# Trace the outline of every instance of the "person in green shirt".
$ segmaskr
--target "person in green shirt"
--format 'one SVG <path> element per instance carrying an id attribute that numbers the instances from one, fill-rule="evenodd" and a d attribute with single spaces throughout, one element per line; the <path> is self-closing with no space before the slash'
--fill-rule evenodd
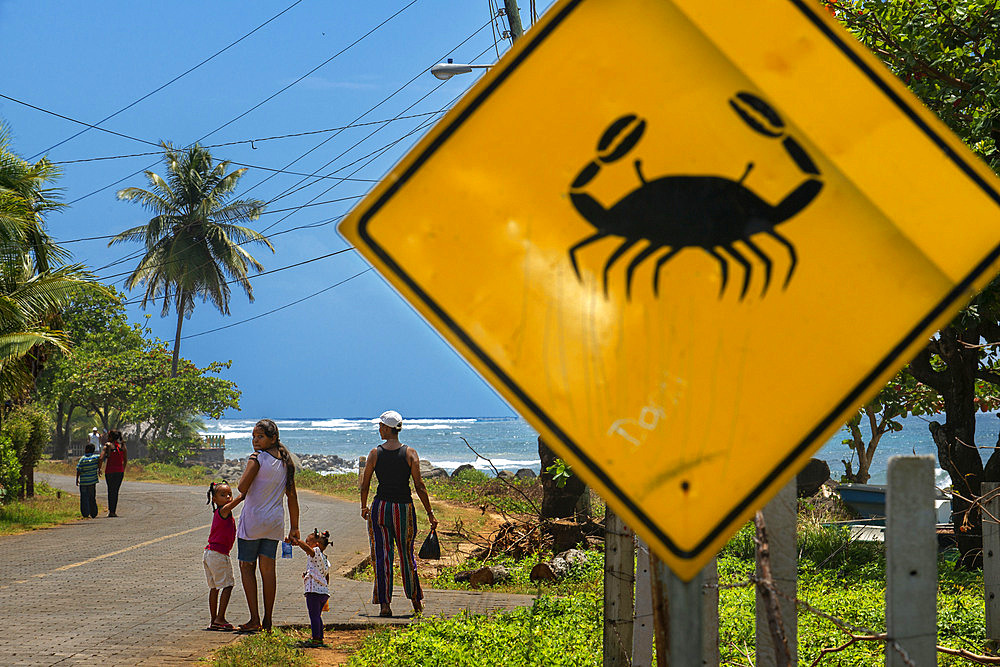
<path id="1" fill-rule="evenodd" d="M 95 453 L 95 445 L 87 444 L 85 448 L 85 454 L 78 461 L 76 473 L 76 483 L 80 488 L 80 505 L 82 518 L 96 518 L 98 511 L 96 500 L 96 486 L 98 482 L 100 456 Z"/>

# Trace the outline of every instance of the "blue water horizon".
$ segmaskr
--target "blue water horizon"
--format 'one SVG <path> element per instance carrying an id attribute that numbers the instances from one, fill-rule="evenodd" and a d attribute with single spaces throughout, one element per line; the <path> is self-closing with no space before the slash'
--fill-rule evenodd
<path id="1" fill-rule="evenodd" d="M 450 472 L 460 465 L 470 464 L 479 469 L 489 471 L 494 466 L 500 470 L 531 469 L 537 473 L 540 467 L 537 449 L 537 432 L 519 416 L 460 417 L 414 417 L 405 419 L 402 440 L 417 449 L 421 457 Z M 283 442 L 296 454 L 336 455 L 348 461 L 355 461 L 379 444 L 375 417 L 331 417 L 276 417 Z M 885 434 L 880 442 L 870 471 L 872 484 L 884 484 L 889 457 L 897 455 L 938 455 L 927 425 L 932 421 L 944 422 L 945 416 L 941 414 L 928 417 L 909 417 L 902 420 L 903 430 Z M 203 435 L 226 435 L 226 459 L 244 458 L 251 452 L 250 435 L 256 419 L 225 418 L 217 421 L 207 421 Z M 813 456 L 828 462 L 833 480 L 839 480 L 845 471 L 841 459 L 851 460 L 854 455 L 842 441 L 849 437 L 848 430 L 841 428 L 833 434 Z M 998 413 L 977 413 L 976 443 L 985 462 L 996 446 L 1000 428 Z M 938 467 L 936 480 L 939 485 L 949 484 L 948 476 Z M 479 459 L 463 439 L 489 460 Z M 861 427 L 867 438 L 867 425 L 863 419 Z"/>

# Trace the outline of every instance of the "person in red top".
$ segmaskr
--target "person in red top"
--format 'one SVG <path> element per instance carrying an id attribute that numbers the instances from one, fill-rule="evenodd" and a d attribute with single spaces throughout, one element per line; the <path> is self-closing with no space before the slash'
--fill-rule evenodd
<path id="1" fill-rule="evenodd" d="M 230 554 L 236 539 L 236 524 L 232 514 L 233 509 L 244 499 L 243 493 L 233 500 L 231 485 L 224 482 L 220 483 L 213 482 L 208 489 L 208 498 L 213 507 L 213 516 L 208 543 L 204 550 L 203 561 L 209 588 L 209 608 L 211 616 L 209 630 L 230 631 L 234 629 L 233 625 L 226 620 L 225 615 L 235 581 L 230 558 Z"/>
<path id="2" fill-rule="evenodd" d="M 120 431 L 113 429 L 108 431 L 108 440 L 103 449 L 99 462 L 99 466 L 106 466 L 104 469 L 105 479 L 108 489 L 108 499 L 109 517 L 118 517 L 116 512 L 120 487 L 122 483 L 127 462 L 127 450 L 125 444 L 121 441 L 122 436 Z"/>

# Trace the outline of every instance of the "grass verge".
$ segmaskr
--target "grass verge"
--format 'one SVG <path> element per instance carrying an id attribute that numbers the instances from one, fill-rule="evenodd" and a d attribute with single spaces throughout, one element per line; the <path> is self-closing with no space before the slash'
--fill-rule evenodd
<path id="1" fill-rule="evenodd" d="M 36 482 L 35 487 L 35 497 L 0 505 L 0 535 L 11 535 L 60 524 L 80 518 L 79 496 L 57 490 L 41 482 Z"/>
<path id="2" fill-rule="evenodd" d="M 247 667 L 261 665 L 272 667 L 305 667 L 314 664 L 298 644 L 303 638 L 301 633 L 291 630 L 276 629 L 272 632 L 267 632 L 250 635 L 215 651 L 204 661 L 213 667 Z"/>
<path id="3" fill-rule="evenodd" d="M 209 470 L 201 466 L 184 466 L 139 460 L 130 460 L 126 467 L 125 480 L 169 483 L 187 485 L 208 485 L 215 478 Z M 75 476 L 76 472 L 76 464 L 61 460 L 40 460 L 36 467 L 37 472 Z"/>
<path id="4" fill-rule="evenodd" d="M 473 667 L 503 665 L 510 667 L 573 666 L 596 666 L 602 663 L 601 649 L 602 603 L 600 595 L 590 591 L 568 598 L 540 597 L 532 606 L 486 616 L 464 612 L 451 618 L 434 617 L 405 628 L 373 636 L 353 655 L 347 664 L 353 667 L 418 665 L 425 666 Z"/>

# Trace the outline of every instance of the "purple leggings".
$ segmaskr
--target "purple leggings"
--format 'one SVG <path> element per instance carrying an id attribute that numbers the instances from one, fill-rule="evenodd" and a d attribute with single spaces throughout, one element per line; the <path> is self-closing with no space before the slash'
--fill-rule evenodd
<path id="1" fill-rule="evenodd" d="M 321 612 L 329 597 L 328 595 L 317 593 L 305 593 L 306 601 L 311 625 L 312 639 L 317 640 L 322 640 L 324 636 L 324 628 L 321 617 Z"/>

